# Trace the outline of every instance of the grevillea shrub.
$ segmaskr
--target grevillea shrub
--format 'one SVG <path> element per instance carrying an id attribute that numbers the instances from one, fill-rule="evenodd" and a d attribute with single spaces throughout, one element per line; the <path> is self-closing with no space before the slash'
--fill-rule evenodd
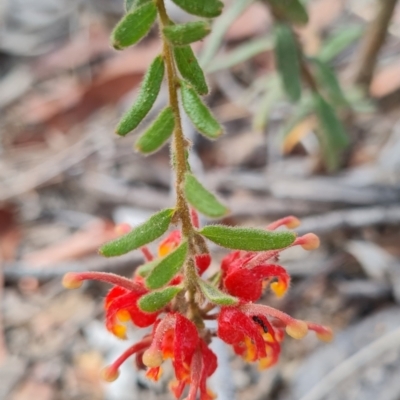
<path id="1" fill-rule="evenodd" d="M 211 139 L 216 139 L 224 131 L 200 97 L 208 92 L 206 80 L 190 46 L 191 42 L 204 38 L 210 31 L 209 23 L 203 21 L 175 24 L 168 16 L 163 0 L 126 0 L 127 12 L 112 34 L 112 43 L 117 50 L 133 45 L 143 38 L 157 21 L 161 33 L 162 51 L 154 60 L 145 76 L 137 99 L 116 128 L 116 133 L 123 136 L 136 129 L 152 107 L 166 75 L 169 93 L 169 103 L 137 139 L 135 148 L 146 155 L 159 149 L 171 138 L 171 159 L 176 178 L 176 203 L 173 208 L 161 210 L 148 220 L 117 239 L 103 245 L 99 252 L 106 257 L 118 256 L 139 249 L 144 255 L 144 264 L 137 269 L 131 279 L 109 273 L 93 272 L 67 273 L 62 281 L 66 288 L 79 288 L 84 280 L 95 280 L 108 283 L 112 286 L 104 301 L 106 329 L 119 338 L 127 340 L 127 323 L 140 328 L 151 327 L 139 342 L 127 346 L 127 350 L 112 364 L 104 368 L 102 375 L 106 381 L 116 380 L 120 365 L 134 354 L 138 368 L 145 369 L 148 379 L 159 380 L 164 360 L 171 359 L 176 378 L 169 385 L 177 400 L 187 393 L 187 400 L 196 400 L 198 393 L 201 400 L 207 400 L 215 397 L 207 387 L 207 379 L 216 371 L 218 359 L 209 346 L 215 336 L 231 346 L 235 353 L 249 362 L 258 362 L 262 369 L 277 363 L 285 333 L 295 339 L 300 339 L 313 330 L 321 340 L 329 340 L 333 337 L 330 329 L 310 322 L 298 320 L 274 308 L 256 303 L 265 291 L 269 290 L 279 297 L 284 295 L 290 284 L 290 277 L 284 267 L 279 264 L 279 254 L 289 247 L 300 246 L 309 251 L 318 247 L 319 239 L 311 233 L 298 237 L 292 230 L 300 223 L 293 215 L 279 220 L 262 230 L 218 225 L 199 226 L 198 212 L 212 218 L 220 218 L 227 214 L 228 209 L 200 183 L 192 172 L 187 157 L 191 147 L 182 130 L 180 105 L 200 133 Z M 207 18 L 213 18 L 221 13 L 222 3 L 217 0 L 172 0 L 188 13 Z M 212 261 L 207 245 L 207 240 L 233 251 L 222 259 L 219 272 L 211 276 L 207 273 Z M 217 330 L 206 329 L 204 320 L 217 320 Z M 160 239 L 157 256 L 146 245 Z"/>

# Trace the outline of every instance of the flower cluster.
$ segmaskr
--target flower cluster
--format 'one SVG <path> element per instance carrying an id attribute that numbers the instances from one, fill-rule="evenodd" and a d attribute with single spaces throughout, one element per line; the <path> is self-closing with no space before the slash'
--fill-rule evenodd
<path id="1" fill-rule="evenodd" d="M 83 273 L 69 273 L 64 277 L 63 284 L 68 288 L 78 288 L 84 280 L 92 279 L 107 282 L 113 285 L 105 299 L 106 328 L 119 339 L 126 339 L 126 325 L 129 321 L 138 327 L 152 327 L 151 333 L 144 336 L 142 340 L 129 348 L 112 364 L 103 370 L 103 378 L 108 381 L 114 381 L 118 376 L 118 369 L 128 357 L 135 355 L 138 368 L 147 369 L 146 376 L 157 381 L 162 373 L 161 366 L 165 360 L 171 359 L 175 374 L 175 379 L 170 385 L 171 390 L 178 400 L 185 391 L 185 387 L 189 386 L 186 400 L 195 400 L 198 393 L 201 400 L 212 400 L 215 396 L 206 386 L 207 378 L 213 374 L 217 367 L 217 356 L 208 348 L 213 336 L 217 336 L 232 347 L 235 353 L 249 362 L 258 362 L 260 368 L 267 368 L 275 364 L 278 360 L 285 333 L 296 339 L 300 339 L 306 335 L 309 330 L 314 331 L 321 340 L 329 341 L 333 337 L 330 329 L 316 324 L 296 319 L 272 307 L 255 303 L 268 287 L 278 297 L 284 295 L 290 284 L 290 277 L 285 269 L 278 264 L 280 254 L 284 249 L 257 252 L 245 251 L 233 251 L 222 260 L 220 274 L 209 279 L 219 293 L 223 293 L 230 299 L 234 298 L 235 302 L 214 304 L 205 296 L 198 295 L 196 303 L 198 306 L 196 316 L 190 311 L 184 290 L 175 298 L 156 311 L 152 312 L 143 311 L 140 306 L 140 299 L 152 292 L 146 285 L 145 276 L 156 260 L 164 258 L 176 249 L 182 242 L 180 231 L 173 231 L 159 244 L 158 257 L 154 258 L 147 246 L 141 248 L 147 263 L 136 271 L 132 279 L 106 273 L 87 272 Z M 319 239 L 312 233 L 296 238 L 290 246 L 301 246 L 308 251 L 319 246 Z M 211 256 L 207 253 L 196 255 L 195 261 L 198 277 L 206 272 L 211 263 Z M 270 224 L 266 229 L 272 231 L 284 225 L 289 228 L 295 228 L 299 222 L 295 217 L 287 217 Z M 168 283 L 167 287 L 179 287 L 184 279 L 182 274 L 178 273 Z M 206 328 L 202 321 L 206 319 L 217 319 L 218 328 L 215 332 Z M 196 225 L 196 215 L 191 215 Z"/>

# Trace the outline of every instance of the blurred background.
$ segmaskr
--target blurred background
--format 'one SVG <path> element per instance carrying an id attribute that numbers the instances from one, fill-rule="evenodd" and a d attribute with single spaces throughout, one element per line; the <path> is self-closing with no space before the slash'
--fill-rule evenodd
<path id="1" fill-rule="evenodd" d="M 303 219 L 298 233 L 314 232 L 321 237 L 322 246 L 311 254 L 298 250 L 287 252 L 281 260 L 293 277 L 293 286 L 284 299 L 278 301 L 266 294 L 263 300 L 299 318 L 331 326 L 336 332 L 336 340 L 329 344 L 319 343 L 312 334 L 302 341 L 285 340 L 280 364 L 261 373 L 254 365 L 245 364 L 217 341 L 213 347 L 220 357 L 220 367 L 211 384 L 221 400 L 377 400 L 400 400 L 400 112 L 400 7 L 392 0 L 311 0 L 306 3 L 310 14 L 310 24 L 297 31 L 305 53 L 328 61 L 336 72 L 350 106 L 346 113 L 340 114 L 351 142 L 333 172 L 326 172 L 313 121 L 301 106 L 290 104 L 276 85 L 271 16 L 263 1 L 227 0 L 224 14 L 216 20 L 212 35 L 194 47 L 208 75 L 211 93 L 206 100 L 226 129 L 224 137 L 213 144 L 198 136 L 188 121 L 184 121 L 186 134 L 193 140 L 193 165 L 203 183 L 221 196 L 233 212 L 223 223 L 262 226 L 275 219 L 291 214 Z M 0 245 L 0 400 L 100 399 L 114 400 L 171 399 L 167 384 L 172 372 L 166 367 L 164 377 L 156 384 L 150 382 L 128 361 L 118 381 L 104 385 L 99 379 L 99 371 L 129 345 L 109 335 L 103 324 L 102 302 L 107 288 L 94 282 L 77 291 L 65 291 L 59 282 L 66 271 L 101 270 L 129 275 L 142 261 L 138 252 L 115 259 L 102 259 L 96 252 L 100 244 L 117 236 L 115 226 L 120 223 L 138 224 L 156 210 L 173 204 L 168 149 L 146 158 L 133 153 L 134 135 L 121 139 L 112 132 L 121 115 L 131 105 L 146 68 L 161 48 L 156 30 L 137 46 L 119 53 L 109 46 L 109 33 L 123 13 L 123 0 L 2 0 L 0 4 Z M 365 45 L 373 39 L 383 3 L 392 3 L 384 44 L 378 42 L 376 63 L 365 59 Z M 169 3 L 172 19 L 183 22 L 190 17 Z M 162 108 L 168 98 L 164 87 L 149 118 Z M 144 332 L 131 329 L 130 342 L 141 338 Z M 370 79 L 361 79 L 363 69 L 374 66 Z M 215 248 L 216 261 L 225 253 Z"/>

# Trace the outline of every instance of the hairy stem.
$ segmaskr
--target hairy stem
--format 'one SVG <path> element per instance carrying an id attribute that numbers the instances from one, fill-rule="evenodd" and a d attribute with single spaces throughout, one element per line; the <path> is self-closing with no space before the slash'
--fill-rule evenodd
<path id="1" fill-rule="evenodd" d="M 199 318 L 199 310 L 195 300 L 195 294 L 197 289 L 196 282 L 197 276 L 194 258 L 196 254 L 196 249 L 194 241 L 196 232 L 191 219 L 190 209 L 185 197 L 184 190 L 184 182 L 187 169 L 186 150 L 189 144 L 184 135 L 182 127 L 181 115 L 178 96 L 179 82 L 172 49 L 167 39 L 161 34 L 163 45 L 163 53 L 166 65 L 170 105 L 173 111 L 175 119 L 175 127 L 172 148 L 172 156 L 175 163 L 176 177 L 176 182 L 175 186 L 176 194 L 176 207 L 177 213 L 182 225 L 182 233 L 184 237 L 188 238 L 189 248 L 189 257 L 184 270 L 185 286 L 188 294 L 189 310 L 189 317 L 200 327 L 202 327 L 201 318 Z M 161 29 L 170 24 L 170 20 L 166 10 L 164 0 L 157 0 L 157 5 L 159 16 Z"/>

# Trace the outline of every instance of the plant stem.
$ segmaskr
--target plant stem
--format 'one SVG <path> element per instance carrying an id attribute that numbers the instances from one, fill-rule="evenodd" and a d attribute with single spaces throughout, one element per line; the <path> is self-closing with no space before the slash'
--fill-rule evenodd
<path id="1" fill-rule="evenodd" d="M 195 300 L 195 295 L 197 288 L 196 282 L 197 278 L 196 268 L 194 260 L 196 253 L 195 239 L 196 231 L 192 223 L 189 206 L 184 193 L 184 182 L 187 169 L 186 150 L 188 147 L 188 142 L 183 133 L 180 109 L 178 96 L 179 82 L 172 49 L 168 41 L 161 32 L 161 36 L 163 41 L 163 53 L 166 65 L 170 105 L 174 114 L 175 120 L 175 127 L 172 148 L 172 155 L 175 161 L 176 177 L 176 182 L 175 186 L 176 194 L 176 211 L 182 225 L 182 235 L 188 239 L 189 247 L 189 256 L 184 269 L 184 282 L 187 290 L 189 307 L 188 313 L 189 318 L 200 328 L 204 326 L 200 316 L 200 312 Z M 166 26 L 170 25 L 170 21 L 165 6 L 164 0 L 157 0 L 156 4 L 158 9 L 161 30 Z"/>
<path id="2" fill-rule="evenodd" d="M 379 52 L 386 38 L 389 25 L 391 20 L 398 0 L 377 0 L 379 9 L 375 19 L 371 22 L 362 44 L 361 49 L 356 62 L 354 77 L 354 82 L 367 89 L 368 89 L 372 80 Z"/>

